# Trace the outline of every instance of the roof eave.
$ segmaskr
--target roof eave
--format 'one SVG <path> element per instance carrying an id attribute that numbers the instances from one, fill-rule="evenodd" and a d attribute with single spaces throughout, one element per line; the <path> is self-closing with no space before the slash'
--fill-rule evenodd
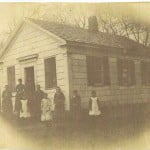
<path id="1" fill-rule="evenodd" d="M 103 47 L 108 48 L 112 48 L 123 49 L 125 48 L 112 46 L 104 45 L 100 44 L 99 46 L 99 44 L 95 44 L 82 42 L 71 41 L 65 40 L 67 41 L 66 45 L 73 46 L 81 46 L 82 48 L 82 46 L 86 47 L 95 48 L 99 48 Z"/>

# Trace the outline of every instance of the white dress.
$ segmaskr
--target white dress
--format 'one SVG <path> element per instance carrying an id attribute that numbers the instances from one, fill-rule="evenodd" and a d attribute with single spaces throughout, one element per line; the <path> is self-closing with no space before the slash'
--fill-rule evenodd
<path id="1" fill-rule="evenodd" d="M 98 102 L 98 98 L 96 97 L 92 97 L 90 98 L 92 102 L 92 108 L 89 112 L 89 115 L 92 116 L 97 116 L 101 114 L 101 111 L 99 109 Z"/>
<path id="2" fill-rule="evenodd" d="M 30 112 L 28 110 L 28 105 L 27 107 L 28 100 L 21 100 L 22 107 L 22 111 L 20 113 L 20 118 L 26 118 L 31 117 Z"/>
<path id="3" fill-rule="evenodd" d="M 16 100 L 14 96 L 12 98 L 13 112 L 15 112 L 15 102 Z"/>
<path id="4" fill-rule="evenodd" d="M 41 121 L 45 121 L 52 120 L 52 112 L 51 111 L 52 107 L 51 109 L 52 105 L 50 99 L 44 99 L 46 98 L 42 99 L 41 104 L 41 111 L 42 109 L 41 117 Z"/>

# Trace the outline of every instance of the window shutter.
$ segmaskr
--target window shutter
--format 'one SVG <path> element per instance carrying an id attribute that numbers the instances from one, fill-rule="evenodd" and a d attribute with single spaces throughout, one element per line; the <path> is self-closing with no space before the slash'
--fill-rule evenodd
<path id="1" fill-rule="evenodd" d="M 7 79 L 9 88 L 12 93 L 13 91 L 14 93 L 16 84 L 15 81 L 15 66 L 10 66 L 12 67 L 8 67 L 7 70 Z"/>
<path id="2" fill-rule="evenodd" d="M 103 68 L 102 63 L 103 65 L 102 60 L 102 59 L 98 57 L 93 57 L 92 64 L 93 67 L 92 67 L 94 71 L 93 71 L 92 75 L 93 73 L 93 78 L 92 76 L 95 85 L 101 85 L 103 81 Z"/>
<path id="3" fill-rule="evenodd" d="M 109 66 L 109 62 L 108 57 L 103 57 L 103 70 L 104 70 L 103 74 L 104 78 L 103 77 L 104 81 L 104 85 L 110 85 L 110 77 Z"/>
<path id="4" fill-rule="evenodd" d="M 118 75 L 118 83 L 121 87 L 122 83 L 122 74 L 123 76 L 122 71 L 123 63 L 121 59 L 118 59 L 117 61 Z"/>
<path id="5" fill-rule="evenodd" d="M 44 60 L 45 70 L 45 87 L 48 88 L 49 86 L 49 66 L 48 59 L 46 59 Z"/>
<path id="6" fill-rule="evenodd" d="M 56 64 L 55 57 L 51 57 L 53 58 L 49 58 L 44 60 L 45 70 L 45 87 L 48 88 L 52 88 L 57 86 L 57 82 L 56 71 Z"/>
<path id="7" fill-rule="evenodd" d="M 143 62 L 143 66 L 142 67 L 144 68 L 143 71 L 144 69 L 143 74 L 143 79 L 144 77 L 143 81 L 144 86 L 145 85 L 149 85 L 150 83 L 150 63 L 148 62 Z"/>
<path id="8" fill-rule="evenodd" d="M 141 75 L 142 81 L 142 85 L 145 85 L 146 83 L 146 63 L 142 62 L 141 63 Z"/>
<path id="9" fill-rule="evenodd" d="M 134 61 L 129 61 L 129 65 L 130 79 L 132 81 L 128 82 L 132 85 L 135 85 L 136 83 L 135 74 L 135 70 Z"/>
<path id="10" fill-rule="evenodd" d="M 87 65 L 87 75 L 88 85 L 93 85 L 92 78 L 93 80 L 93 74 L 92 76 L 93 69 L 92 64 L 93 66 L 92 57 L 88 56 L 86 57 Z"/>
<path id="11" fill-rule="evenodd" d="M 129 60 L 128 63 L 128 70 L 129 68 L 128 75 L 128 81 L 129 85 L 135 85 L 136 84 L 135 75 L 135 70 L 134 61 L 133 60 Z"/>
<path id="12" fill-rule="evenodd" d="M 148 79 L 147 84 L 150 85 L 150 63 L 148 63 L 147 70 L 148 72 L 147 79 L 148 77 L 147 81 Z"/>
<path id="13" fill-rule="evenodd" d="M 51 62 L 52 74 L 52 86 L 55 87 L 57 86 L 56 71 L 56 62 L 54 57 Z"/>

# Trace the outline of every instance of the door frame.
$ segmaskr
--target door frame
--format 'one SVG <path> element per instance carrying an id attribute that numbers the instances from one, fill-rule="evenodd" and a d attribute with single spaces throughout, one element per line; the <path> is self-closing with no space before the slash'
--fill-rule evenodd
<path id="1" fill-rule="evenodd" d="M 30 67 L 25 67 L 24 70 L 24 81 L 25 79 L 24 83 L 26 86 L 26 72 L 27 70 L 25 69 L 32 68 L 33 68 L 33 73 L 34 77 L 33 75 L 34 79 L 34 91 L 36 87 L 35 78 L 35 74 L 34 76 L 35 73 L 34 66 L 28 66 Z"/>
<path id="2" fill-rule="evenodd" d="M 36 66 L 36 61 L 32 61 L 28 62 L 29 61 L 25 61 L 21 63 L 20 66 L 20 70 L 21 70 L 20 74 L 22 74 L 20 76 L 23 82 L 24 85 L 25 83 L 25 68 L 32 67 L 34 68 L 34 78 L 35 82 L 34 80 L 35 84 L 35 88 L 36 87 L 37 81 L 37 76 L 36 69 L 37 71 Z"/>

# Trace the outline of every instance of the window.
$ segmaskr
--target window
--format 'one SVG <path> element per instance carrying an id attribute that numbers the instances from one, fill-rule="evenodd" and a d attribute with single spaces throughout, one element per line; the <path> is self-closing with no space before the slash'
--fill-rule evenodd
<path id="1" fill-rule="evenodd" d="M 118 81 L 120 86 L 130 86 L 135 85 L 136 80 L 135 79 L 135 74 L 134 61 L 130 60 L 122 59 L 118 59 Z"/>
<path id="2" fill-rule="evenodd" d="M 108 57 L 100 57 L 102 58 L 91 56 L 87 56 L 86 61 L 87 59 L 87 71 L 88 85 L 92 86 L 101 85 L 109 85 L 110 83 L 109 72 L 109 68 Z"/>
<path id="3" fill-rule="evenodd" d="M 52 88 L 57 86 L 56 71 L 56 64 L 55 57 L 51 57 L 53 58 L 49 58 L 44 60 L 45 70 L 45 88 Z"/>
<path id="4" fill-rule="evenodd" d="M 150 85 L 150 62 L 143 62 L 145 61 L 141 62 L 141 70 L 142 84 L 145 85 Z"/>
<path id="5" fill-rule="evenodd" d="M 12 67 L 8 67 L 7 70 L 7 76 L 8 86 L 11 92 L 15 92 L 15 85 L 16 87 L 15 80 L 15 66 L 10 66 Z"/>

